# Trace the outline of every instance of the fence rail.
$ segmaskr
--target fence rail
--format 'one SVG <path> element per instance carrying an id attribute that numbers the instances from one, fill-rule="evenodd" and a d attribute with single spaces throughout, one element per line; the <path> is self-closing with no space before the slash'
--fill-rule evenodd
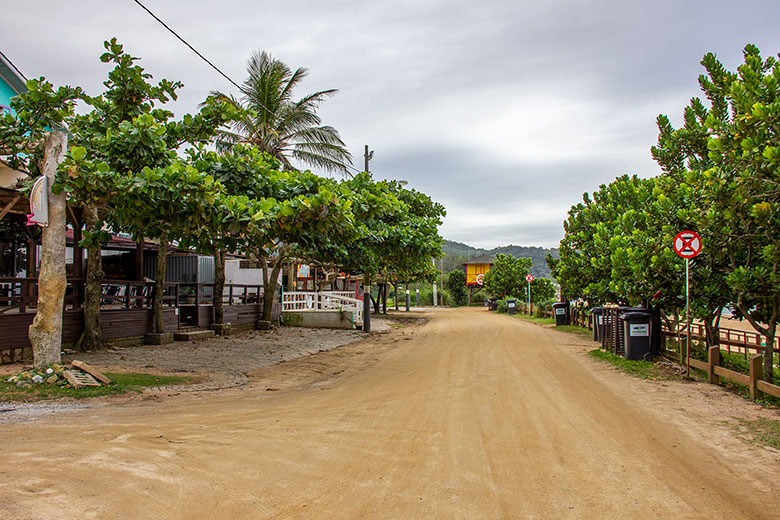
<path id="1" fill-rule="evenodd" d="M 152 308 L 155 282 L 141 281 L 120 281 L 106 280 L 101 283 L 100 307 L 105 310 L 111 309 Z M 38 286 L 37 278 L 0 278 L 0 316 L 6 313 L 14 312 L 23 313 L 35 310 L 37 306 Z M 214 301 L 214 283 L 193 283 L 164 283 L 163 306 L 176 307 L 189 304 L 200 305 L 212 305 Z M 262 285 L 254 284 L 225 284 L 222 297 L 223 304 L 232 305 L 261 303 L 264 291 Z M 85 279 L 68 279 L 64 301 L 66 311 L 82 309 L 84 302 L 84 291 Z"/>
<path id="2" fill-rule="evenodd" d="M 765 394 L 780 398 L 780 386 L 762 380 L 763 370 L 763 353 L 767 348 L 758 333 L 724 328 L 719 328 L 720 345 L 707 348 L 707 362 L 691 357 L 690 362 L 691 366 L 707 373 L 708 383 L 719 384 L 722 377 L 748 387 L 752 399 L 758 398 Z M 662 354 L 684 364 L 685 357 L 685 342 L 680 340 L 686 337 L 687 330 L 684 323 L 675 323 L 671 327 L 664 323 L 661 333 L 665 339 L 675 338 L 678 350 L 670 350 L 666 348 L 666 341 L 663 341 Z M 732 353 L 742 354 L 749 362 L 749 373 L 745 374 L 722 366 L 722 350 Z M 584 309 L 572 308 L 570 314 L 570 323 L 593 330 L 592 315 Z M 690 329 L 692 341 L 701 345 L 705 344 L 706 336 L 703 324 L 692 324 Z M 551 309 L 537 309 L 537 314 L 546 317 L 552 317 Z M 773 350 L 780 353 L 780 338 L 778 338 Z M 519 306 L 522 312 L 528 313 L 527 305 L 523 304 Z"/>
<path id="3" fill-rule="evenodd" d="M 363 301 L 353 297 L 353 293 L 341 291 L 328 291 L 324 292 L 283 292 L 282 297 L 282 312 L 299 312 L 316 311 L 339 310 L 353 312 L 354 322 L 356 324 L 362 325 L 363 321 Z"/>

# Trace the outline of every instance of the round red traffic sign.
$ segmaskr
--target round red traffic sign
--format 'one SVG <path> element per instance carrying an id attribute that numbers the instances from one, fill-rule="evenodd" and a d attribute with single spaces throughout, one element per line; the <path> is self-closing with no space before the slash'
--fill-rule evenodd
<path id="1" fill-rule="evenodd" d="M 531 274 L 527 274 L 525 278 L 525 280 L 529 283 L 531 283 L 533 280 L 534 279 L 532 275 Z"/>
<path id="2" fill-rule="evenodd" d="M 674 240 L 673 245 L 674 250 L 680 257 L 688 259 L 694 258 L 701 252 L 702 246 L 701 238 L 695 231 L 684 231 L 677 234 Z"/>

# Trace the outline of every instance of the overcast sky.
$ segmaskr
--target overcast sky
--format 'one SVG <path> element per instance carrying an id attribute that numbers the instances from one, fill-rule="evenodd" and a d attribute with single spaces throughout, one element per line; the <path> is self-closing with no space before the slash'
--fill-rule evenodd
<path id="1" fill-rule="evenodd" d="M 304 66 L 311 70 L 298 95 L 334 87 L 341 92 L 321 106 L 322 120 L 338 129 L 362 170 L 364 144 L 376 152 L 370 168 L 376 177 L 402 179 L 445 205 L 448 213 L 441 231 L 443 237 L 486 248 L 507 244 L 557 246 L 568 208 L 588 192 L 626 172 L 652 177 L 658 170 L 648 151 L 657 139 L 655 117 L 666 112 L 676 124 L 690 97 L 698 94 L 699 61 L 706 52 L 715 51 L 729 69 L 738 66 L 745 43 L 756 43 L 765 55 L 780 53 L 780 2 L 773 0 L 538 1 L 516 0 L 471 1 L 239 0 L 142 0 L 148 7 L 237 82 L 244 80 L 246 60 L 254 49 L 266 50 L 292 67 Z M 131 0 L 82 0 L 75 2 L 41 1 L 4 5 L 0 49 L 29 77 L 45 76 L 56 84 L 81 85 L 92 94 L 100 93 L 108 68 L 98 60 L 104 40 L 115 35 L 156 79 L 181 80 L 185 85 L 175 109 L 178 114 L 194 111 L 210 90 L 236 90 Z"/>

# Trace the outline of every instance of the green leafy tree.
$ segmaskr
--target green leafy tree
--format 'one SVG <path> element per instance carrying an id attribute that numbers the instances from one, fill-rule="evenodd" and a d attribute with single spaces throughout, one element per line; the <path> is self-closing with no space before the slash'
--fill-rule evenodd
<path id="1" fill-rule="evenodd" d="M 123 229 L 130 231 L 140 240 L 145 236 L 159 239 L 157 282 L 154 296 L 156 330 L 162 332 L 162 304 L 168 243 L 184 233 L 171 227 L 178 223 L 189 226 L 195 221 L 185 219 L 186 211 L 176 212 L 176 206 L 182 201 L 182 208 L 193 209 L 184 189 L 200 179 L 197 171 L 183 164 L 176 153 L 180 146 L 207 142 L 214 137 L 218 128 L 236 115 L 231 106 L 212 97 L 206 100 L 198 113 L 175 120 L 172 112 L 160 107 L 175 97 L 182 84 L 163 79 L 155 85 L 149 82 L 151 76 L 135 63 L 139 60 L 125 52 L 122 45 L 113 39 L 104 43 L 106 51 L 100 58 L 104 63 L 111 63 L 115 67 L 109 72 L 104 93 L 97 97 L 81 96 L 91 110 L 68 121 L 74 146 L 60 174 L 58 189 L 65 189 L 73 200 L 82 203 L 87 226 L 84 243 L 88 248 L 88 267 L 85 303 L 85 335 L 87 348 L 100 341 L 99 307 L 102 272 L 100 265 L 100 250 L 109 236 L 104 230 L 106 223 L 116 230 Z M 198 188 L 199 202 L 206 196 Z M 215 186 L 212 182 L 203 185 L 208 188 Z"/>
<path id="2" fill-rule="evenodd" d="M 280 170 L 278 161 L 252 146 L 238 145 L 223 154 L 201 148 L 190 152 L 192 163 L 200 170 L 215 178 L 231 198 L 218 198 L 209 222 L 194 239 L 196 247 L 224 256 L 225 251 L 242 251 L 256 255 L 263 264 L 264 301 L 263 306 L 265 316 L 270 316 L 276 285 L 282 265 L 292 256 L 301 257 L 312 252 L 322 238 L 331 235 L 350 235 L 353 224 L 351 193 L 340 188 L 334 180 L 317 176 L 308 171 Z M 215 286 L 216 295 L 221 294 L 223 283 Z M 224 271 L 215 273 L 224 282 Z"/>
<path id="3" fill-rule="evenodd" d="M 706 196 L 710 202 L 702 219 L 711 234 L 728 238 L 723 244 L 728 261 L 727 284 L 735 296 L 737 309 L 764 338 L 767 346 L 764 353 L 764 379 L 773 381 L 773 349 L 780 312 L 780 193 L 777 186 L 777 176 L 780 166 L 780 62 L 773 56 L 763 59 L 757 46 L 749 45 L 744 48 L 744 62 L 736 72 L 727 71 L 712 53 L 701 60 L 708 74 L 700 76 L 700 84 L 711 105 L 704 123 L 708 156 L 714 166 L 701 172 L 701 178 L 707 181 L 696 187 L 706 190 Z"/>
<path id="4" fill-rule="evenodd" d="M 66 204 L 65 195 L 54 190 L 55 175 L 67 146 L 67 138 L 61 130 L 64 122 L 73 115 L 75 103 L 82 93 L 79 87 L 60 87 L 56 89 L 42 78 L 27 81 L 28 91 L 12 99 L 10 103 L 16 117 L 9 114 L 0 117 L 0 154 L 7 155 L 6 164 L 26 173 L 32 177 L 44 176 L 48 179 L 49 225 L 42 229 L 41 263 L 38 278 L 38 298 L 36 314 L 28 332 L 33 351 L 33 360 L 36 368 L 45 369 L 48 364 L 61 362 L 61 349 L 63 300 L 66 288 L 65 248 Z"/>
<path id="5" fill-rule="evenodd" d="M 449 273 L 447 280 L 446 287 L 452 299 L 451 303 L 457 306 L 466 305 L 468 297 L 466 289 L 466 274 L 461 270 L 456 270 Z"/>
<path id="6" fill-rule="evenodd" d="M 526 281 L 525 278 L 532 264 L 531 258 L 516 258 L 509 255 L 499 254 L 490 269 L 485 275 L 484 280 L 484 285 L 488 292 L 495 296 L 516 296 L 524 294 Z"/>
<path id="7" fill-rule="evenodd" d="M 530 285 L 531 285 L 531 303 L 537 305 L 546 305 L 552 302 L 555 296 L 555 288 L 552 281 L 546 278 L 535 278 Z"/>
<path id="8" fill-rule="evenodd" d="M 241 88 L 241 97 L 237 99 L 218 92 L 213 93 L 218 97 L 229 102 L 242 112 L 243 116 L 233 123 L 231 130 L 222 132 L 220 144 L 223 148 L 242 142 L 249 143 L 279 160 L 286 169 L 294 169 L 293 160 L 312 167 L 348 175 L 351 156 L 335 128 L 321 124 L 317 109 L 322 101 L 338 92 L 336 89 L 318 91 L 295 100 L 293 96 L 294 90 L 307 75 L 309 71 L 304 68 L 292 69 L 264 51 L 254 53 L 249 59 L 247 67 L 248 76 Z"/>

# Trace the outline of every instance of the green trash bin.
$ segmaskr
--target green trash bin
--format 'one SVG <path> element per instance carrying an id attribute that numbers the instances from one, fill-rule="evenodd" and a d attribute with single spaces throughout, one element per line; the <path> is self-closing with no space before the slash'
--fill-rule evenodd
<path id="1" fill-rule="evenodd" d="M 568 325 L 569 323 L 569 311 L 568 313 L 569 306 L 567 302 L 557 302 L 552 305 L 555 318 L 555 326 Z"/>
<path id="2" fill-rule="evenodd" d="M 603 336 L 604 318 L 603 311 L 603 307 L 593 307 L 590 312 L 592 317 L 593 335 L 593 341 L 600 341 Z"/>
<path id="3" fill-rule="evenodd" d="M 623 323 L 624 346 L 624 358 L 628 360 L 652 360 L 652 355 L 651 346 L 652 318 L 651 314 L 646 312 L 627 312 L 620 316 Z"/>

